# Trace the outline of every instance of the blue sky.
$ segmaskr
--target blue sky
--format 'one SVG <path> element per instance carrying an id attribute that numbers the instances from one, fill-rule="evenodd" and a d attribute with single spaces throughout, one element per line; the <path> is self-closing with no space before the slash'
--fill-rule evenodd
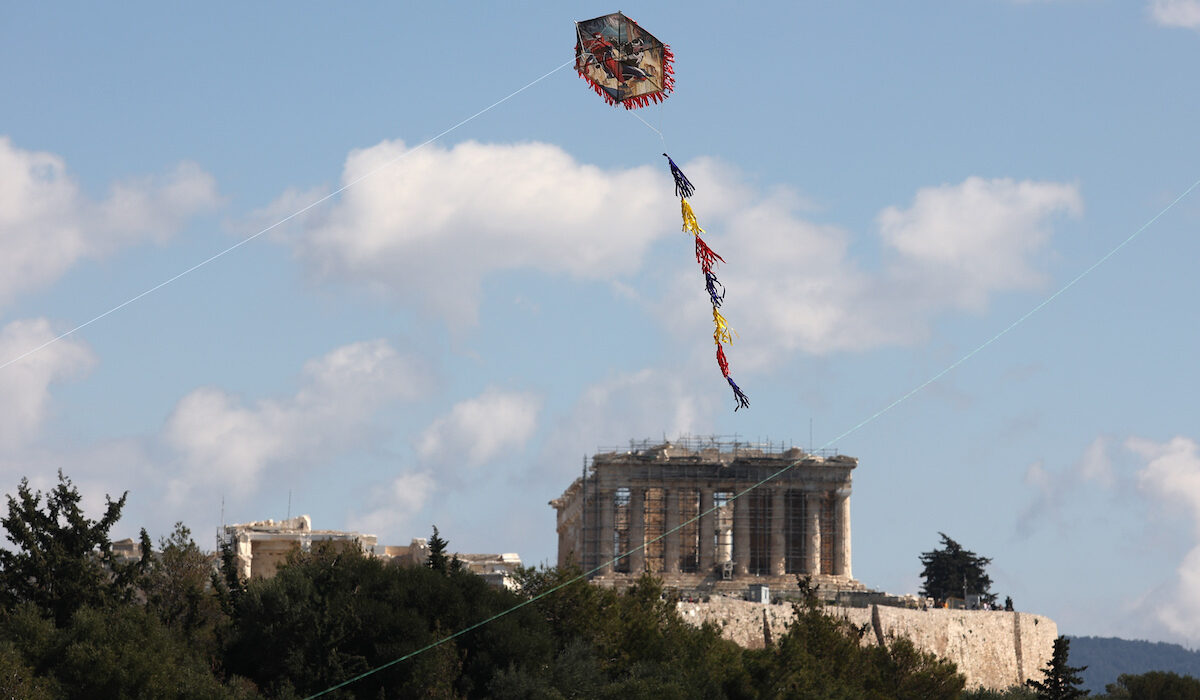
<path id="1" fill-rule="evenodd" d="M 328 6 L 271 4 L 3 6 L 0 18 L 0 481 L 10 493 L 23 475 L 44 489 L 61 467 L 99 509 L 105 493 L 131 492 L 118 537 L 144 526 L 157 538 L 182 519 L 206 547 L 221 523 L 310 513 L 316 527 L 362 529 L 400 545 L 437 527 L 461 551 L 517 551 L 530 564 L 554 560 L 553 499 L 598 447 L 689 433 L 821 447 L 989 340 L 1125 240 L 1199 179 L 1200 1 L 982 0 L 968 3 L 697 3 L 620 8 L 673 46 L 677 89 L 665 104 L 638 111 L 650 126 L 602 103 L 570 69 L 573 22 L 618 9 L 576 3 Z M 853 500 L 854 575 L 869 586 L 903 594 L 919 587 L 919 553 L 935 547 L 940 530 L 993 561 L 994 589 L 1025 610 L 1052 616 L 1063 632 L 1200 643 L 1200 432 L 1195 405 L 1200 194 L 1192 193 L 1065 294 L 941 379 L 835 443 L 859 460 Z M 710 312 L 662 156 L 664 145 L 698 187 L 692 202 L 711 246 L 724 256 L 725 314 L 741 337 L 726 351 L 752 407 L 737 413 L 712 357 Z M 257 233 L 254 240 L 39 351 L 20 356 Z M 417 151 L 415 147 L 549 72 L 548 77 Z M 351 186 L 272 230 L 263 230 L 352 182 Z"/>

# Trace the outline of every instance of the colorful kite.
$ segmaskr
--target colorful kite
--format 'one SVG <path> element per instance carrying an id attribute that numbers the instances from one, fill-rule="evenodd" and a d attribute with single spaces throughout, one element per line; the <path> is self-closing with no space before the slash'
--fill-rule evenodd
<path id="1" fill-rule="evenodd" d="M 673 88 L 672 55 L 668 47 L 621 13 L 616 13 L 576 23 L 576 70 L 606 102 L 612 105 L 621 104 L 628 109 L 647 106 L 651 102 L 661 102 Z"/>
<path id="2" fill-rule="evenodd" d="M 620 12 L 576 23 L 576 70 L 609 105 L 623 104 L 628 110 L 663 101 L 673 88 L 672 54 L 670 48 Z M 719 310 L 724 300 L 725 290 L 714 273 L 717 262 L 725 261 L 699 237 L 703 231 L 688 201 L 696 189 L 671 158 L 665 152 L 675 184 L 675 194 L 680 197 L 684 231 L 695 235 L 695 257 L 701 268 L 713 310 L 714 337 L 718 367 L 735 394 L 736 410 L 749 406 L 748 398 L 731 377 L 723 345 L 731 344 L 735 334 Z"/>

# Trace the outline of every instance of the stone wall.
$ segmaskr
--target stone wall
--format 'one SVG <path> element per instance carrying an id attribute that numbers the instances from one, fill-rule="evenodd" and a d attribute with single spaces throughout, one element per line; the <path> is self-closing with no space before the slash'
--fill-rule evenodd
<path id="1" fill-rule="evenodd" d="M 924 611 L 884 606 L 863 608 L 826 607 L 831 614 L 846 618 L 855 625 L 868 625 L 864 643 L 876 644 L 877 634 L 908 637 L 919 648 L 952 661 L 966 677 L 968 689 L 982 687 L 1000 690 L 1022 683 L 1028 678 L 1042 679 L 1040 671 L 1050 659 L 1054 639 L 1058 636 L 1057 625 L 1047 617 L 1026 613 L 932 609 Z M 710 620 L 722 629 L 724 637 L 748 648 L 761 648 L 764 643 L 764 614 L 774 641 L 784 633 L 793 616 L 791 604 L 764 605 L 731 598 L 715 597 L 708 603 L 679 602 L 678 609 L 685 620 L 697 625 Z M 878 622 L 871 620 L 877 610 Z"/>

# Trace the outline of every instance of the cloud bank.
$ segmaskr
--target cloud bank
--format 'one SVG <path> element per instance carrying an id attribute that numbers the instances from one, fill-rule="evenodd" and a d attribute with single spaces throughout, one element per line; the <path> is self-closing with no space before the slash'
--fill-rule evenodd
<path id="1" fill-rule="evenodd" d="M 444 463 L 475 468 L 499 456 L 505 451 L 522 447 L 535 431 L 540 401 L 533 395 L 488 389 L 483 394 L 456 404 L 448 414 L 437 419 L 424 431 L 417 444 L 417 451 L 424 463 Z"/>
<path id="2" fill-rule="evenodd" d="M 494 145 L 466 142 L 449 149 L 432 146 L 409 152 L 403 141 L 386 141 L 376 146 L 349 153 L 342 176 L 343 185 L 353 184 L 334 205 L 308 216 L 300 232 L 288 237 L 297 255 L 322 279 L 351 280 L 396 298 L 410 300 L 461 327 L 475 322 L 483 278 L 494 271 L 527 268 L 583 279 L 607 279 L 636 270 L 649 243 L 668 232 L 664 224 L 672 215 L 670 191 L 664 192 L 661 174 L 649 167 L 610 171 L 577 162 L 559 147 L 537 143 Z M 277 214 L 303 198 L 290 192 L 265 210 Z"/>
<path id="3" fill-rule="evenodd" d="M 1163 26 L 1196 29 L 1200 29 L 1200 0 L 1152 0 L 1149 7 L 1150 15 L 1153 21 Z"/>
<path id="4" fill-rule="evenodd" d="M 341 182 L 351 186 L 331 208 L 307 216 L 282 237 L 318 278 L 361 285 L 443 317 L 451 326 L 471 325 L 477 317 L 483 280 L 494 272 L 517 269 L 613 282 L 645 266 L 652 242 L 678 235 L 678 208 L 667 173 L 660 168 L 604 169 L 578 162 L 556 146 L 537 143 L 502 145 L 467 142 L 450 149 L 431 147 L 406 154 L 403 142 L 387 141 L 348 155 Z M 719 270 L 727 289 L 727 315 L 750 349 L 739 361 L 762 366 L 795 351 L 819 354 L 918 341 L 926 336 L 931 318 L 944 311 L 980 311 L 996 293 L 1034 289 L 1045 281 L 1036 261 L 1048 246 L 1055 216 L 1080 214 L 1083 204 L 1076 186 L 1064 183 L 970 177 L 960 183 L 921 188 L 908 206 L 888 206 L 877 215 L 876 240 L 886 262 L 881 270 L 869 271 L 851 256 L 852 232 L 804 218 L 805 202 L 798 194 L 782 188 L 760 191 L 742 182 L 735 170 L 710 159 L 698 159 L 684 165 L 692 180 L 704 185 L 693 201 L 710 244 L 730 262 Z M 665 328 L 691 339 L 710 322 L 704 314 L 677 314 L 704 292 L 691 261 L 673 261 L 674 279 L 664 297 L 652 302 Z M 279 214 L 305 198 L 288 192 L 263 211 Z"/>
<path id="5" fill-rule="evenodd" d="M 389 402 L 415 398 L 427 391 L 425 375 L 418 360 L 403 355 L 382 339 L 345 345 L 304 366 L 302 387 L 292 396 L 261 400 L 247 407 L 235 396 L 216 388 L 198 388 L 179 401 L 165 427 L 162 440 L 179 456 L 178 470 L 169 485 L 169 498 L 176 502 L 185 499 L 192 489 L 202 485 L 225 484 L 247 496 L 256 489 L 263 473 L 273 465 L 308 466 L 338 450 L 353 444 L 368 430 L 375 412 Z"/>
<path id="6" fill-rule="evenodd" d="M 1163 595 L 1156 595 L 1148 604 L 1158 622 L 1176 636 L 1194 642 L 1200 625 L 1200 445 L 1190 438 L 1176 437 L 1164 443 L 1134 437 L 1126 441 L 1126 447 L 1146 461 L 1145 466 L 1137 472 L 1138 487 L 1150 498 L 1165 505 L 1183 508 L 1192 521 L 1194 542 L 1192 547 L 1177 568 L 1175 581 L 1168 585 Z"/>
<path id="7" fill-rule="evenodd" d="M 53 383 L 77 377 L 85 373 L 95 365 L 96 358 L 87 346 L 76 340 L 68 338 L 49 345 L 0 371 L 0 449 L 8 451 L 25 446 L 36 440 L 50 411 L 51 401 L 50 387 Z M 47 319 L 31 319 L 11 322 L 0 329 L 0 358 L 17 357 L 53 339 L 57 335 Z"/>
<path id="8" fill-rule="evenodd" d="M 51 153 L 21 150 L 6 137 L 0 137 L 0 306 L 11 303 L 19 294 L 48 286 L 83 258 L 98 258 L 131 244 L 163 241 L 189 217 L 215 207 L 219 201 L 214 179 L 193 163 L 181 163 L 170 174 L 113 184 L 106 199 L 94 202 L 85 195 L 68 172 L 64 159 Z"/>
<path id="9" fill-rule="evenodd" d="M 734 346 L 741 365 L 761 366 L 779 362 L 785 354 L 798 351 L 814 354 L 864 350 L 887 345 L 910 344 L 926 338 L 932 318 L 948 311 L 980 311 L 996 293 L 1036 289 L 1045 282 L 1036 262 L 1048 246 L 1055 216 L 1081 214 L 1083 199 L 1075 186 L 1061 183 L 970 177 L 962 182 L 920 189 L 908 207 L 887 206 L 877 217 L 877 240 L 883 255 L 882 269 L 869 271 L 850 254 L 851 233 L 839 227 L 814 223 L 798 215 L 798 197 L 783 190 L 756 195 L 739 188 L 743 202 L 722 203 L 714 235 L 705 239 L 729 261 L 719 271 L 727 289 L 725 314 L 746 342 Z M 705 326 L 690 316 L 690 326 L 675 311 L 704 290 L 695 269 L 680 274 L 660 311 L 663 321 L 694 336 Z M 712 163 L 702 162 L 697 169 L 698 178 L 720 181 Z"/>

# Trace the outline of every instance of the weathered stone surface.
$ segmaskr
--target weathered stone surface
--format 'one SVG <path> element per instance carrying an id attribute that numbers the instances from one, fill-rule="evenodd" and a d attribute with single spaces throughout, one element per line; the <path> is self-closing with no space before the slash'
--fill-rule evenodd
<path id="1" fill-rule="evenodd" d="M 714 593 L 722 583 L 789 585 L 797 573 L 832 580 L 833 590 L 862 591 L 866 588 L 853 578 L 851 560 L 850 497 L 856 458 L 838 455 L 809 454 L 779 445 L 682 437 L 676 442 L 630 444 L 630 448 L 598 453 L 562 495 L 549 503 L 557 510 L 558 566 L 579 565 L 593 582 L 621 588 L 647 571 L 661 578 L 667 587 L 696 594 Z"/>
<path id="2" fill-rule="evenodd" d="M 864 608 L 828 607 L 826 611 L 868 628 L 864 643 L 875 644 L 879 633 L 886 638 L 906 636 L 919 648 L 952 661 L 966 677 L 968 689 L 979 687 L 1002 690 L 1032 677 L 1041 680 L 1040 670 L 1050 659 L 1054 639 L 1058 636 L 1057 625 L 1047 617 L 1027 613 L 933 609 L 923 611 L 885 606 Z M 773 639 L 779 640 L 794 616 L 790 605 L 764 605 L 731 598 L 715 597 L 708 603 L 680 602 L 677 607 L 684 620 L 697 625 L 709 620 L 721 628 L 724 637 L 748 648 L 762 648 L 764 612 Z M 873 610 L 877 610 L 878 628 L 873 623 Z"/>

